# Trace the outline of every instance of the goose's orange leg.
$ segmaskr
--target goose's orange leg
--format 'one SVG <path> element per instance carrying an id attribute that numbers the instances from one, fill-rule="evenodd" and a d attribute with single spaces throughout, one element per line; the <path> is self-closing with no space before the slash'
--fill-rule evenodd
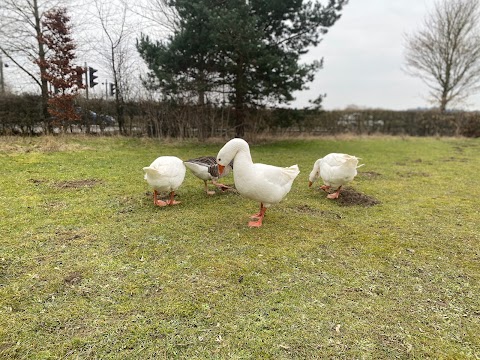
<path id="1" fill-rule="evenodd" d="M 264 207 L 263 208 L 263 203 L 261 203 L 260 206 L 260 211 L 258 213 L 251 216 L 250 215 L 250 219 L 252 219 L 252 220 L 260 218 L 262 215 L 262 210 Z M 263 213 L 265 212 L 264 210 Z"/>
<path id="2" fill-rule="evenodd" d="M 207 195 L 214 195 L 215 193 L 215 191 L 212 191 L 208 190 L 208 185 L 206 180 L 204 180 L 205 186 L 205 190 Z"/>
<path id="3" fill-rule="evenodd" d="M 327 195 L 327 198 L 332 199 L 337 199 L 339 197 L 340 191 L 342 186 L 340 186 L 334 193 Z"/>
<path id="4" fill-rule="evenodd" d="M 255 221 L 250 221 L 248 224 L 249 227 L 258 227 L 262 226 L 262 222 L 267 208 L 263 206 L 263 203 L 261 203 L 260 206 L 260 212 L 257 214 L 251 216 L 251 219 L 258 219 Z"/>
<path id="5" fill-rule="evenodd" d="M 158 194 L 156 190 L 154 190 L 153 198 L 154 202 L 154 205 L 164 207 L 162 206 L 166 206 L 168 204 L 165 201 L 157 199 Z"/>
<path id="6" fill-rule="evenodd" d="M 174 200 L 174 196 L 175 194 L 173 190 L 170 194 L 170 200 L 166 203 L 169 205 L 176 205 L 181 203 L 180 201 L 176 201 Z"/>

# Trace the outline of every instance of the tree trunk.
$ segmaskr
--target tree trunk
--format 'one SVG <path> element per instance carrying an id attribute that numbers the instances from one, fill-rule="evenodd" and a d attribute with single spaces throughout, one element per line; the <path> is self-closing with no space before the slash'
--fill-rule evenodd
<path id="1" fill-rule="evenodd" d="M 243 65 L 243 61 L 240 59 L 237 65 L 238 69 L 237 73 L 237 77 L 235 81 L 235 137 L 244 137 L 245 133 L 245 87 L 244 82 L 245 82 Z"/>
<path id="2" fill-rule="evenodd" d="M 45 77 L 46 72 L 45 63 L 45 50 L 44 45 L 41 39 L 42 39 L 41 20 L 37 0 L 33 0 L 33 6 L 35 21 L 35 28 L 38 44 L 39 65 L 41 78 L 41 89 L 42 115 L 46 124 L 46 128 L 48 133 L 53 133 L 53 125 L 50 119 L 50 115 L 48 111 L 48 99 L 49 101 L 48 83 Z"/>
<path id="3" fill-rule="evenodd" d="M 448 103 L 447 94 L 444 92 L 442 95 L 440 103 L 440 111 L 441 113 L 445 113 L 446 112 L 446 108 Z"/>
<path id="4" fill-rule="evenodd" d="M 117 89 L 116 95 L 115 104 L 117 119 L 119 126 L 119 130 L 121 135 L 127 135 L 126 132 L 125 122 L 123 98 L 120 97 Z"/>
<path id="5" fill-rule="evenodd" d="M 245 133 L 245 115 L 244 104 L 240 101 L 241 102 L 236 102 L 235 109 L 235 137 L 244 137 Z"/>

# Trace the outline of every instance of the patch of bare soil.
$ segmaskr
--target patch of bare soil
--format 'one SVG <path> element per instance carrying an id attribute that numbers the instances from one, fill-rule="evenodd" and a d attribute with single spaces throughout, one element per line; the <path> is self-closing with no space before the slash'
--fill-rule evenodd
<path id="1" fill-rule="evenodd" d="M 358 174 L 357 176 L 369 179 L 377 178 L 377 177 L 381 176 L 381 174 L 377 172 L 371 171 L 366 171 L 364 172 L 358 172 Z"/>
<path id="2" fill-rule="evenodd" d="M 331 211 L 326 211 L 311 207 L 310 206 L 305 204 L 306 205 L 301 205 L 293 207 L 291 207 L 292 210 L 297 213 L 313 215 L 320 215 L 318 216 L 333 218 L 340 219 L 343 217 L 339 214 Z"/>
<path id="3" fill-rule="evenodd" d="M 42 180 L 36 179 L 30 178 L 32 179 L 27 180 L 37 186 L 42 184 L 46 181 Z"/>
<path id="4" fill-rule="evenodd" d="M 59 230 L 55 231 L 55 240 L 60 243 L 64 244 L 68 242 L 78 240 L 84 238 L 86 235 L 84 231 L 80 230 L 71 230 L 67 229 L 65 230 Z"/>
<path id="5" fill-rule="evenodd" d="M 407 177 L 405 178 L 416 177 L 429 177 L 430 175 L 430 174 L 423 172 L 413 171 L 410 171 L 406 172 L 397 172 L 397 175 L 401 177 Z"/>
<path id="6" fill-rule="evenodd" d="M 368 207 L 380 204 L 380 201 L 375 198 L 371 196 L 360 193 L 355 190 L 351 188 L 344 188 L 340 193 L 339 199 L 335 200 L 340 206 L 359 206 Z"/>
<path id="7" fill-rule="evenodd" d="M 54 182 L 53 186 L 57 188 L 68 189 L 76 189 L 80 188 L 91 187 L 101 184 L 101 181 L 97 179 L 82 179 L 78 180 L 73 180 Z"/>
<path id="8" fill-rule="evenodd" d="M 72 189 L 88 187 L 92 187 L 102 183 L 102 181 L 97 179 L 81 179 L 77 180 L 73 180 L 59 181 L 51 183 L 52 187 L 63 189 Z M 49 181 L 31 178 L 31 179 L 27 180 L 33 184 L 33 185 L 37 186 L 44 185 L 48 185 Z"/>
<path id="9" fill-rule="evenodd" d="M 117 212 L 119 214 L 127 214 L 135 211 L 135 210 L 137 203 L 136 198 L 131 196 L 125 196 L 119 199 L 118 200 L 118 206 L 119 208 Z M 151 199 L 153 195 L 153 193 L 146 192 L 146 195 Z"/>
<path id="10" fill-rule="evenodd" d="M 466 158 L 460 158 L 452 156 L 452 157 L 442 159 L 443 162 L 451 162 L 464 163 L 470 161 Z"/>
<path id="11" fill-rule="evenodd" d="M 82 281 L 83 277 L 80 273 L 75 271 L 67 275 L 64 279 L 64 283 L 67 285 L 76 285 L 80 283 Z"/>
<path id="12" fill-rule="evenodd" d="M 311 214 L 320 212 L 320 210 L 313 208 L 307 205 L 300 205 L 295 207 L 294 206 L 293 210 L 299 213 Z"/>

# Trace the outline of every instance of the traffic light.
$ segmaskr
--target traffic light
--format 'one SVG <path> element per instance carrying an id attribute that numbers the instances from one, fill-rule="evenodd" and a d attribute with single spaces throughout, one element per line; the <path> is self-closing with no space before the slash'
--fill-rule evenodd
<path id="1" fill-rule="evenodd" d="M 115 94 L 115 84 L 111 83 L 109 84 L 110 86 L 110 96 L 114 96 Z"/>
<path id="2" fill-rule="evenodd" d="M 99 76 L 94 75 L 98 70 L 91 67 L 89 67 L 89 85 L 92 89 L 95 85 L 99 84 L 94 80 Z"/>

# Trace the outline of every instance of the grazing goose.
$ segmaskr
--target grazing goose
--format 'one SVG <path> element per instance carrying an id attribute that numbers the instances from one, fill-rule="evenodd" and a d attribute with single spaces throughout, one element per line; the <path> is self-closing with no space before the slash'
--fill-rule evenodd
<path id="1" fill-rule="evenodd" d="M 278 203 L 287 195 L 290 190 L 294 180 L 300 172 L 297 165 L 286 168 L 258 163 L 253 163 L 248 143 L 244 139 L 235 138 L 226 143 L 219 152 L 216 159 L 219 167 L 219 174 L 222 174 L 224 168 L 233 160 L 235 165 L 234 179 L 236 190 L 242 195 L 250 199 L 260 202 L 260 210 L 258 214 L 253 215 L 248 225 L 251 227 L 260 227 L 262 223 L 267 208 L 274 204 Z"/>
<path id="2" fill-rule="evenodd" d="M 309 188 L 320 176 L 324 183 L 320 188 L 326 191 L 331 188 L 336 190 L 332 193 L 327 195 L 327 198 L 332 199 L 338 199 L 342 186 L 352 181 L 357 174 L 357 168 L 365 164 L 358 166 L 358 162 L 359 158 L 351 155 L 339 153 L 331 153 L 319 159 L 315 162 L 312 170 L 309 176 Z"/>
<path id="3" fill-rule="evenodd" d="M 228 190 L 233 188 L 229 186 L 223 184 L 217 183 L 218 179 L 225 176 L 229 174 L 233 167 L 233 163 L 228 164 L 221 175 L 218 172 L 218 165 L 214 156 L 205 156 L 184 161 L 185 166 L 191 170 L 195 176 L 203 180 L 205 185 L 205 190 L 208 195 L 214 195 L 216 191 L 209 191 L 208 188 L 207 181 L 211 180 L 213 185 L 223 191 Z"/>
<path id="4" fill-rule="evenodd" d="M 180 201 L 174 201 L 175 190 L 179 188 L 183 181 L 186 173 L 186 168 L 182 160 L 174 156 L 160 156 L 149 166 L 143 168 L 145 175 L 144 177 L 148 184 L 153 187 L 154 191 L 153 199 L 155 205 L 160 206 L 175 205 L 180 203 Z M 158 192 L 168 192 L 170 195 L 170 199 L 166 201 L 160 200 L 157 199 Z"/>

